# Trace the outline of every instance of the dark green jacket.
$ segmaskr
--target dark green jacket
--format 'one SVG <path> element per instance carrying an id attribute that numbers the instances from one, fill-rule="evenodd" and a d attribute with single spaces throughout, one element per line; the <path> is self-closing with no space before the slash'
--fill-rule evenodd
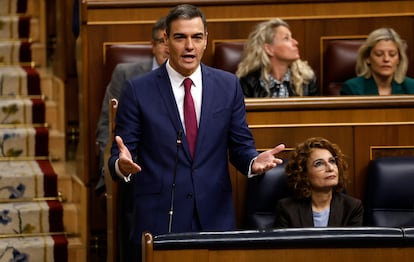
<path id="1" fill-rule="evenodd" d="M 373 77 L 367 79 L 361 76 L 360 77 L 356 77 L 346 81 L 343 85 L 340 94 L 343 95 L 379 95 L 377 86 L 373 78 Z M 407 77 L 405 77 L 404 81 L 400 84 L 396 83 L 393 79 L 392 84 L 392 94 L 414 94 L 414 79 Z"/>

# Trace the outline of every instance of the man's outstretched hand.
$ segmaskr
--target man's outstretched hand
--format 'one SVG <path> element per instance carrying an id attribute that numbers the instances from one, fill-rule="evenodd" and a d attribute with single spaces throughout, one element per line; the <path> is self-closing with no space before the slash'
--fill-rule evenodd
<path id="1" fill-rule="evenodd" d="M 141 167 L 132 160 L 132 157 L 128 149 L 123 142 L 122 138 L 120 136 L 116 136 L 115 139 L 118 146 L 119 152 L 119 156 L 118 165 L 119 169 L 124 176 L 128 176 L 129 174 L 133 174 L 137 173 L 141 171 Z"/>
<path id="2" fill-rule="evenodd" d="M 274 147 L 274 148 L 263 152 L 259 154 L 255 161 L 254 161 L 252 166 L 252 170 L 251 170 L 253 174 L 258 174 L 263 173 L 277 166 L 278 165 L 283 163 L 283 160 L 275 157 L 275 155 L 279 153 L 285 149 L 285 145 L 283 144 L 279 144 L 278 146 Z"/>

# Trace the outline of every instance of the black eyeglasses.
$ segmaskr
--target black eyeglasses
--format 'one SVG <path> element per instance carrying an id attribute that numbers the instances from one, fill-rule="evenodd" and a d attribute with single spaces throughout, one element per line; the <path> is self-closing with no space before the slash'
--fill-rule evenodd
<path id="1" fill-rule="evenodd" d="M 328 161 L 321 159 L 319 159 L 313 162 L 312 165 L 314 169 L 318 171 L 325 170 L 328 165 L 328 164 L 332 166 L 336 166 L 337 164 L 337 159 L 334 157 L 332 157 L 328 159 Z"/>
<path id="2" fill-rule="evenodd" d="M 156 38 L 158 39 L 153 39 L 153 41 L 157 44 L 164 44 L 165 46 L 166 43 L 164 38 Z"/>

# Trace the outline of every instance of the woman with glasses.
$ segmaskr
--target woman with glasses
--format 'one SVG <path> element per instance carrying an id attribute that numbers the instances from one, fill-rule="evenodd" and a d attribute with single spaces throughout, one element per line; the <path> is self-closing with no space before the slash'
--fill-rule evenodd
<path id="1" fill-rule="evenodd" d="M 331 227 L 362 226 L 363 220 L 363 206 L 361 201 L 343 193 L 346 179 L 344 172 L 347 170 L 347 164 L 339 147 L 326 139 L 318 137 L 312 137 L 302 143 L 298 144 L 292 153 L 286 167 L 287 182 L 290 189 L 292 190 L 293 196 L 279 200 L 276 209 L 276 218 L 275 227 L 281 228 L 294 227 Z"/>

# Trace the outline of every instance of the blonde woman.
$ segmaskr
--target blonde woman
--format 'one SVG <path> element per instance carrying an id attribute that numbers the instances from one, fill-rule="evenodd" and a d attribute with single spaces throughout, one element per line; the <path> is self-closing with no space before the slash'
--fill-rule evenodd
<path id="1" fill-rule="evenodd" d="M 405 52 L 401 38 L 392 28 L 379 28 L 370 33 L 366 41 L 360 48 L 358 53 L 356 69 L 357 77 L 347 80 L 343 85 L 341 91 L 341 95 L 382 95 L 405 94 L 414 94 L 414 79 L 406 77 L 408 65 L 408 59 Z"/>
<path id="2" fill-rule="evenodd" d="M 294 39 L 287 23 L 281 19 L 278 18 L 260 23 L 256 26 L 254 31 L 250 34 L 245 47 L 243 57 L 238 67 L 236 74 L 239 78 L 245 97 L 276 97 L 307 96 L 318 95 L 318 91 L 315 74 L 311 67 L 304 61 L 300 60 L 298 45 L 298 41 Z"/>

